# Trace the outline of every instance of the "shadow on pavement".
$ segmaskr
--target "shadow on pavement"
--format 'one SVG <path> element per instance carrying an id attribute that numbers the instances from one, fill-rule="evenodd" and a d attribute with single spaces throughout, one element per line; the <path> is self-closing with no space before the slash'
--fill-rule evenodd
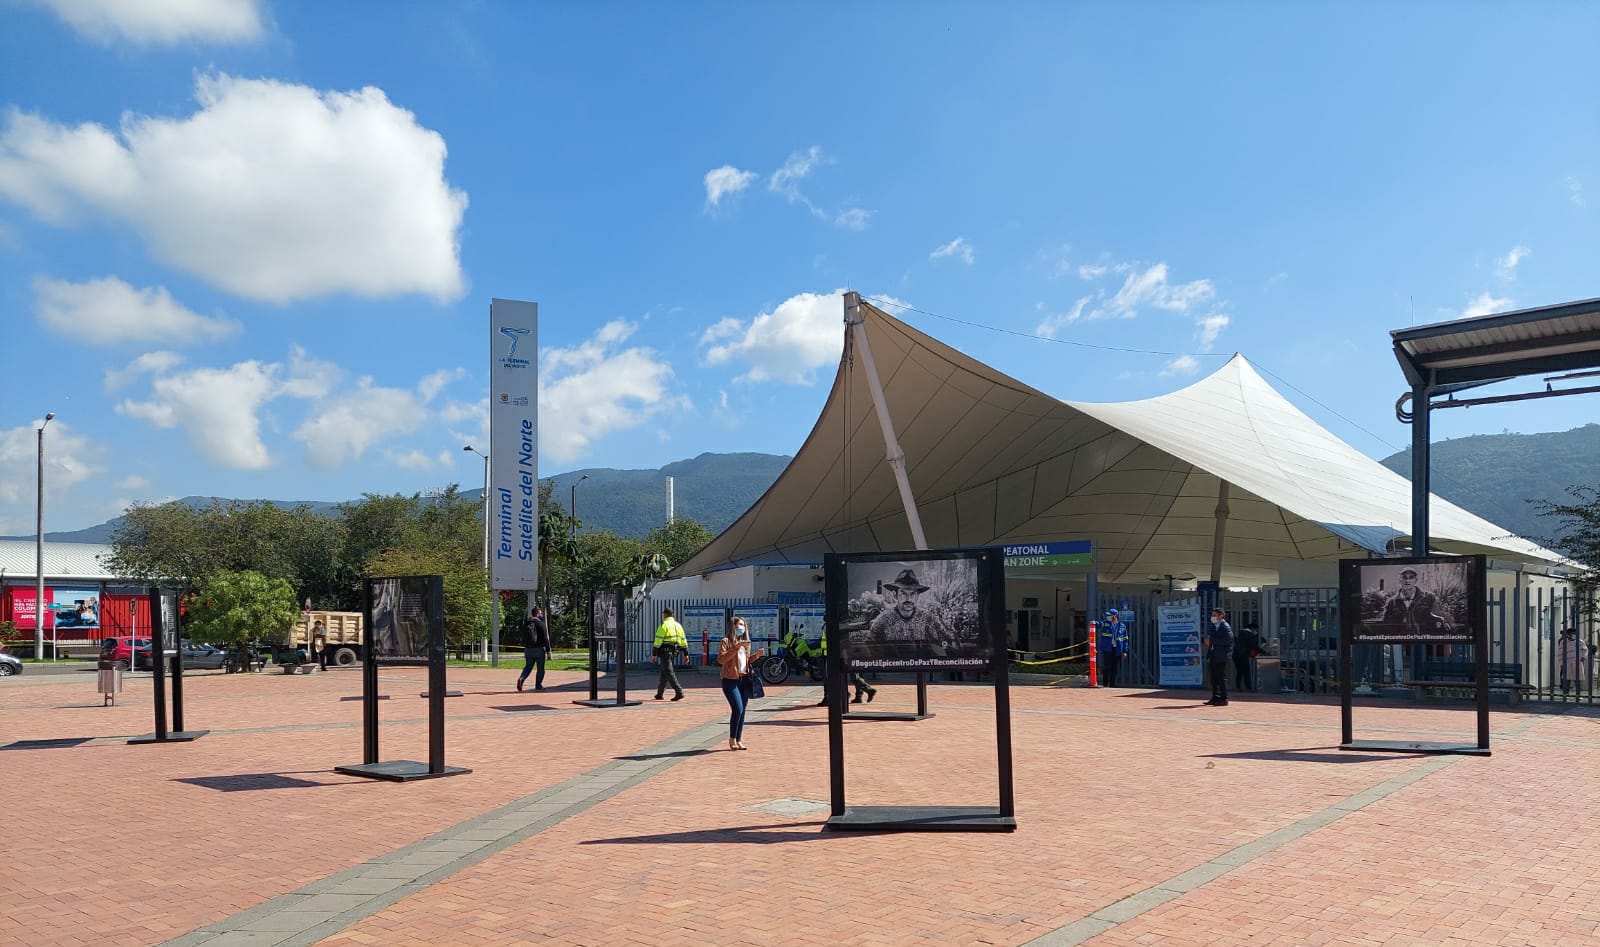
<path id="1" fill-rule="evenodd" d="M 640 754 L 612 757 L 617 760 L 645 761 L 668 758 L 685 758 L 710 754 L 710 750 L 703 748 L 687 750 L 673 751 L 655 754 Z"/>
<path id="2" fill-rule="evenodd" d="M 37 749 L 70 748 L 86 743 L 97 738 L 93 737 L 84 737 L 80 738 L 68 738 L 15 741 L 11 743 L 0 746 L 0 750 L 30 750 Z"/>
<path id="3" fill-rule="evenodd" d="M 173 780 L 223 792 L 229 792 L 305 788 L 320 788 L 365 782 L 359 779 L 342 779 L 331 782 L 320 782 L 295 778 L 294 773 L 255 773 L 208 777 L 196 777 L 180 778 Z M 305 774 L 313 773 L 327 775 L 328 770 L 296 771 Z"/>
<path id="4" fill-rule="evenodd" d="M 587 840 L 580 842 L 581 845 L 630 844 L 667 844 L 680 843 L 699 844 L 714 843 L 773 844 L 787 842 L 817 841 L 826 838 L 823 822 L 807 822 L 733 827 L 718 829 Z M 808 831 L 794 831 L 808 826 Z"/>
<path id="5" fill-rule="evenodd" d="M 1422 753 L 1395 753 L 1369 754 L 1341 751 L 1334 746 L 1257 751 L 1217 754 L 1202 754 L 1200 758 L 1239 759 L 1325 763 L 1357 763 L 1401 759 L 1409 756 L 1416 757 L 1431 755 Z"/>

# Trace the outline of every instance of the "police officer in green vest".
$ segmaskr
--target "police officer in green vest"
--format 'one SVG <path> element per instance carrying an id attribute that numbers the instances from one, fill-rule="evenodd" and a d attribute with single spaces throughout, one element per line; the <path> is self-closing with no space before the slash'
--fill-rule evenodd
<path id="1" fill-rule="evenodd" d="M 684 693 L 676 675 L 674 665 L 678 655 L 687 651 L 688 643 L 684 628 L 674 619 L 672 609 L 663 609 L 663 619 L 655 633 L 652 660 L 660 663 L 658 687 L 654 700 L 663 700 L 665 690 L 669 683 L 675 692 L 674 701 L 683 700 Z"/>

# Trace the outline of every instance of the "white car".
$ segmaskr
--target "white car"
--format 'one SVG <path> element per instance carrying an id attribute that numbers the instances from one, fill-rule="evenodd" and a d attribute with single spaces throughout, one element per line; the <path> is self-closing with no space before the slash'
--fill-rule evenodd
<path id="1" fill-rule="evenodd" d="M 0 676 L 8 676 L 21 674 L 24 666 L 21 660 L 8 654 L 0 653 Z"/>

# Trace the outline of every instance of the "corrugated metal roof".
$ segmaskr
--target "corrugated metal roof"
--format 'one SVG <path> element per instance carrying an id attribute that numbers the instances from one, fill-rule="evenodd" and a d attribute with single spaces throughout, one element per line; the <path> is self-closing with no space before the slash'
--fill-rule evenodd
<path id="1" fill-rule="evenodd" d="M 1456 383 L 1485 381 L 1535 373 L 1600 367 L 1600 298 L 1560 304 L 1391 331 L 1396 355 L 1411 384 L 1425 383 L 1432 387 Z"/>
<path id="2" fill-rule="evenodd" d="M 112 546 L 105 544 L 45 541 L 43 548 L 45 578 L 50 579 L 70 579 L 115 580 L 121 578 L 110 571 L 101 560 L 111 554 Z M 0 540 L 0 566 L 7 580 L 35 577 L 36 545 L 33 540 Z"/>

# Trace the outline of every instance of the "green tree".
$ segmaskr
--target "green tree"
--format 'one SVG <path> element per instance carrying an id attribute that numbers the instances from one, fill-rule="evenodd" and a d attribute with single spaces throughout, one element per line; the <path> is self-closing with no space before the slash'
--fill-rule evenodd
<path id="1" fill-rule="evenodd" d="M 477 562 L 463 562 L 459 555 L 453 555 L 447 550 L 409 545 L 403 545 L 378 555 L 370 563 L 370 575 L 377 576 L 441 575 L 443 579 L 445 632 L 447 643 L 452 650 L 464 650 L 472 643 L 489 636 L 491 601 L 482 567 Z"/>
<path id="2" fill-rule="evenodd" d="M 1600 611 L 1595 593 L 1600 590 L 1600 486 L 1571 485 L 1566 490 L 1575 502 L 1559 503 L 1543 500 L 1532 500 L 1540 516 L 1557 519 L 1557 534 L 1553 537 L 1541 540 L 1541 544 L 1580 565 L 1584 569 L 1574 580 L 1583 614 L 1593 620 Z"/>
<path id="3" fill-rule="evenodd" d="M 643 539 L 648 552 L 660 553 L 673 565 L 684 563 L 708 544 L 715 537 L 703 525 L 691 519 L 678 518 L 668 525 L 654 529 Z"/>
<path id="4" fill-rule="evenodd" d="M 207 641 L 220 646 L 237 647 L 252 639 L 271 643 L 286 639 L 300 612 L 292 585 L 285 579 L 268 577 L 249 570 L 237 572 L 220 572 L 208 578 L 199 589 L 188 596 L 186 601 L 185 632 L 192 641 Z"/>

